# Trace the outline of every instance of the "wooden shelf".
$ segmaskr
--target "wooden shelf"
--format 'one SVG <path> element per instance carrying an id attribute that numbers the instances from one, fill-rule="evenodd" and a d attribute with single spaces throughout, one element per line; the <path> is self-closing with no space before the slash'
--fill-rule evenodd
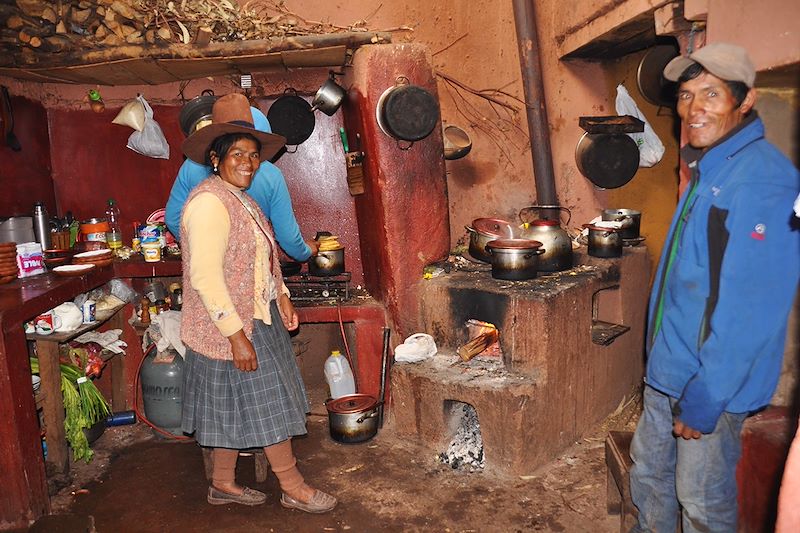
<path id="1" fill-rule="evenodd" d="M 58 342 L 61 343 L 70 341 L 84 333 L 94 330 L 103 324 L 116 314 L 125 304 L 113 308 L 96 312 L 95 321 L 88 324 L 83 324 L 78 328 L 72 331 L 66 332 L 53 332 L 52 334 L 44 335 L 33 333 L 26 333 L 26 340 Z"/>

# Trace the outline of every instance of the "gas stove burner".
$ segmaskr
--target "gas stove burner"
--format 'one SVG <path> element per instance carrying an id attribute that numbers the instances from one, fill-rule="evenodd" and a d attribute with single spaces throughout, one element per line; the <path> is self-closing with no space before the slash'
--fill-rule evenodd
<path id="1" fill-rule="evenodd" d="M 313 276 L 304 272 L 298 275 L 284 278 L 284 283 L 290 291 L 292 300 L 297 301 L 344 301 L 350 299 L 350 289 L 351 273 L 347 272 L 334 276 Z"/>

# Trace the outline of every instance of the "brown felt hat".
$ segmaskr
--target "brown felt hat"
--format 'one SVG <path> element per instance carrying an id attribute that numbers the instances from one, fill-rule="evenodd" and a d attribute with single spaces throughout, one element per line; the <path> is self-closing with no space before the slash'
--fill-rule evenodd
<path id="1" fill-rule="evenodd" d="M 267 162 L 285 145 L 286 139 L 282 136 L 275 134 L 263 132 L 255 129 L 248 99 L 243 94 L 233 93 L 219 98 L 214 104 L 212 110 L 212 123 L 196 131 L 183 141 L 182 150 L 185 155 L 193 161 L 204 165 L 206 153 L 213 140 L 220 136 L 231 133 L 248 133 L 257 138 L 261 143 L 260 159 Z"/>
<path id="2" fill-rule="evenodd" d="M 693 64 L 698 63 L 711 74 L 723 80 L 743 82 L 751 89 L 754 84 L 756 73 L 755 68 L 745 49 L 734 44 L 719 42 L 709 44 L 686 56 L 679 56 L 671 60 L 664 69 L 663 74 L 666 79 L 673 81 L 677 81 L 686 69 Z"/>

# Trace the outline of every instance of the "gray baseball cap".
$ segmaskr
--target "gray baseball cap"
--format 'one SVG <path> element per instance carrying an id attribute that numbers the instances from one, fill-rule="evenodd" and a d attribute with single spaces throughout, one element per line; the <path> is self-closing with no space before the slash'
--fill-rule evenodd
<path id="1" fill-rule="evenodd" d="M 737 45 L 719 42 L 707 45 L 686 56 L 679 56 L 671 60 L 664 69 L 663 74 L 666 79 L 673 81 L 677 81 L 686 68 L 696 63 L 700 64 L 706 71 L 723 80 L 744 82 L 751 89 L 754 84 L 756 73 L 755 68 L 745 49 Z"/>

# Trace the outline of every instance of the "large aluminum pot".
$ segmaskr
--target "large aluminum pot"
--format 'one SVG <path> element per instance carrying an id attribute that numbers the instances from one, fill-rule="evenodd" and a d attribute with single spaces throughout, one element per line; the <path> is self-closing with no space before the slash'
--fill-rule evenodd
<path id="1" fill-rule="evenodd" d="M 492 240 L 513 238 L 513 229 L 511 223 L 502 219 L 484 218 L 474 219 L 471 226 L 465 226 L 465 228 L 470 234 L 469 252 L 472 258 L 488 263 L 492 262 L 491 256 L 486 249 L 486 245 Z"/>
<path id="2" fill-rule="evenodd" d="M 308 263 L 308 271 L 311 276 L 333 276 L 341 274 L 345 271 L 345 266 L 344 247 L 336 249 L 318 252 L 318 254 L 309 258 Z"/>
<path id="3" fill-rule="evenodd" d="M 340 107 L 346 94 L 345 89 L 336 83 L 332 75 L 317 91 L 313 100 L 311 110 L 313 111 L 319 109 L 328 116 L 332 116 Z"/>
<path id="4" fill-rule="evenodd" d="M 492 277 L 496 279 L 511 280 L 525 280 L 535 278 L 538 270 L 539 257 L 546 251 L 541 248 L 542 243 L 537 241 L 525 239 L 499 239 L 491 241 L 487 244 L 487 250 L 490 254 L 492 259 Z"/>
<path id="5" fill-rule="evenodd" d="M 605 228 L 588 224 L 583 227 L 588 228 L 588 252 L 590 256 L 605 258 L 616 258 L 622 256 L 623 244 L 620 231 L 614 228 Z"/>
<path id="6" fill-rule="evenodd" d="M 369 395 L 361 394 L 351 394 L 332 400 L 327 400 L 325 404 L 328 412 L 330 436 L 336 441 L 344 444 L 364 442 L 374 437 L 377 432 L 381 403 Z"/>
<path id="7" fill-rule="evenodd" d="M 638 239 L 640 236 L 641 212 L 631 209 L 605 209 L 602 213 L 602 221 L 618 221 L 622 223 L 621 227 L 619 231 L 622 239 Z"/>

